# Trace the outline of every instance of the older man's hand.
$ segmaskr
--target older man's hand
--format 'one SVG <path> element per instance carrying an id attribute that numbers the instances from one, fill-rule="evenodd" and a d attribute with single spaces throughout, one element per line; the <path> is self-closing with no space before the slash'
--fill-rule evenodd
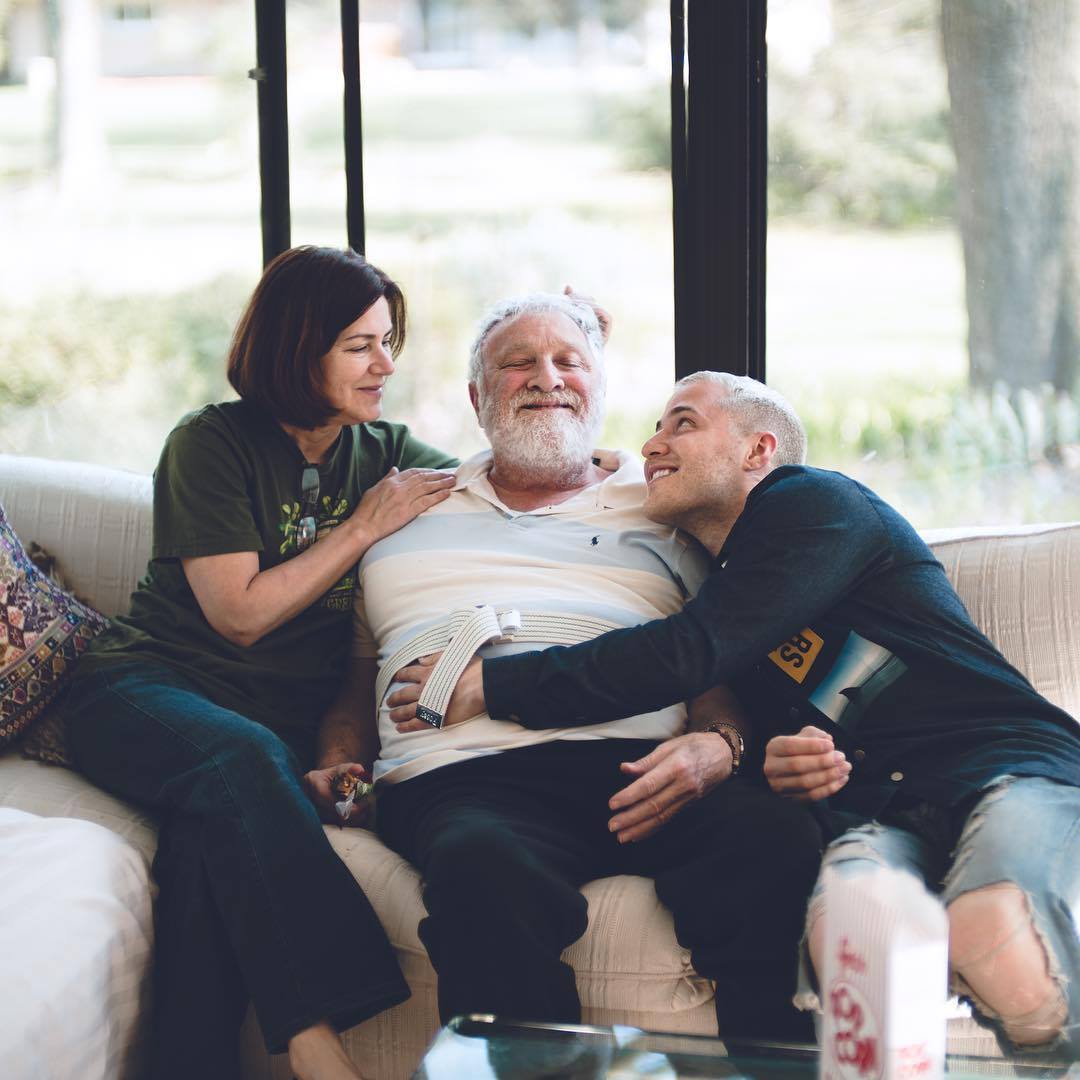
<path id="1" fill-rule="evenodd" d="M 396 673 L 393 682 L 406 684 L 387 697 L 387 703 L 391 708 L 389 716 L 399 732 L 433 731 L 430 725 L 416 718 L 417 702 L 441 654 L 437 653 L 422 657 Z M 476 656 L 464 669 L 447 707 L 442 726 L 446 727 L 455 725 L 478 715 L 485 710 L 481 660 Z"/>
<path id="2" fill-rule="evenodd" d="M 726 740 L 713 733 L 696 732 L 669 739 L 643 758 L 620 765 L 623 772 L 636 779 L 609 801 L 609 808 L 615 812 L 609 823 L 609 829 L 616 834 L 620 843 L 637 841 L 654 833 L 691 802 L 702 797 L 731 775 L 732 763 L 731 749 Z"/>

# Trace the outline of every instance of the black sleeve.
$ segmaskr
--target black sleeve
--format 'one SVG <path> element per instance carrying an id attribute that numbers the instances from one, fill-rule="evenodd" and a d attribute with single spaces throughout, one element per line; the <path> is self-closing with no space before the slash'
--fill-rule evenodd
<path id="1" fill-rule="evenodd" d="M 482 665 L 488 715 L 534 728 L 548 728 L 557 716 L 559 726 L 593 724 L 648 712 L 694 696 L 725 681 L 828 610 L 866 576 L 889 562 L 889 538 L 876 511 L 856 484 L 842 476 L 790 469 L 766 479 L 752 493 L 713 569 L 698 593 L 678 614 L 635 627 L 613 631 L 583 644 L 487 660 Z"/>

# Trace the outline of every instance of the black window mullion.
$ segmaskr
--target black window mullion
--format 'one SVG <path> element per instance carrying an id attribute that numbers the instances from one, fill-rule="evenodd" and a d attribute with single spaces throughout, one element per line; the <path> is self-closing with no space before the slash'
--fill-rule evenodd
<path id="1" fill-rule="evenodd" d="M 766 0 L 750 0 L 746 22 L 745 54 L 747 87 L 746 126 L 747 217 L 746 243 L 747 261 L 747 374 L 762 382 L 766 381 L 766 334 L 765 323 L 767 223 L 767 105 Z"/>
<path id="2" fill-rule="evenodd" d="M 257 82 L 262 248 L 264 266 L 291 245 L 286 45 L 285 0 L 255 0 L 256 32 L 256 68 L 248 73 Z"/>
<path id="3" fill-rule="evenodd" d="M 689 61 L 686 112 L 685 180 L 680 191 L 675 179 L 676 161 L 672 163 L 675 198 L 674 233 L 676 272 L 676 377 L 703 369 L 721 370 L 765 379 L 765 215 L 766 141 L 765 0 L 686 0 L 686 48 Z M 677 140 L 674 80 L 683 78 L 681 69 L 673 74 L 673 154 Z M 673 39 L 676 10 L 672 6 Z"/>
<path id="4" fill-rule="evenodd" d="M 670 0 L 671 74 L 670 104 L 673 258 L 674 305 L 674 340 L 677 369 L 678 357 L 688 354 L 687 332 L 689 327 L 689 311 L 685 298 L 686 208 L 687 176 L 685 55 L 685 0 Z"/>
<path id="5" fill-rule="evenodd" d="M 344 143 L 346 186 L 346 218 L 348 243 L 356 252 L 364 254 L 366 245 L 363 172 L 361 86 L 359 48 L 359 0 L 340 0 L 344 89 Z"/>

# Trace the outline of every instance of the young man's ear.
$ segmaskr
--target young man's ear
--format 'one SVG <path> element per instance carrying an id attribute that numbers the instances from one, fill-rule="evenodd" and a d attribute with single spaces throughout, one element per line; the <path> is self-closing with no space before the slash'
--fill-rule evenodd
<path id="1" fill-rule="evenodd" d="M 772 457 L 776 451 L 777 443 L 776 436 L 771 432 L 766 431 L 756 433 L 745 459 L 744 464 L 747 470 L 761 470 L 769 468 Z"/>

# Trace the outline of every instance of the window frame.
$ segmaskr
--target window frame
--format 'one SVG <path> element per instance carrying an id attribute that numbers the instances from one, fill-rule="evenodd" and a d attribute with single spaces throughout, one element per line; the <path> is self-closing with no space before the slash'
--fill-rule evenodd
<path id="1" fill-rule="evenodd" d="M 675 265 L 675 350 L 677 379 L 701 369 L 725 371 L 765 381 L 765 297 L 767 138 L 766 0 L 684 0 L 671 0 L 673 242 Z M 684 17 L 687 64 L 683 64 L 679 29 Z M 685 117 L 685 130 L 680 131 L 681 111 Z"/>
<path id="2" fill-rule="evenodd" d="M 671 163 L 676 379 L 704 368 L 765 379 L 765 291 L 767 140 L 766 0 L 670 0 L 671 66 Z M 257 67 L 248 73 L 258 84 L 262 243 L 264 266 L 290 246 L 289 163 L 285 0 L 255 0 Z M 362 101 L 359 43 L 359 0 L 340 0 L 343 71 L 344 154 L 346 183 L 346 231 L 349 245 L 362 254 L 365 249 Z"/>

